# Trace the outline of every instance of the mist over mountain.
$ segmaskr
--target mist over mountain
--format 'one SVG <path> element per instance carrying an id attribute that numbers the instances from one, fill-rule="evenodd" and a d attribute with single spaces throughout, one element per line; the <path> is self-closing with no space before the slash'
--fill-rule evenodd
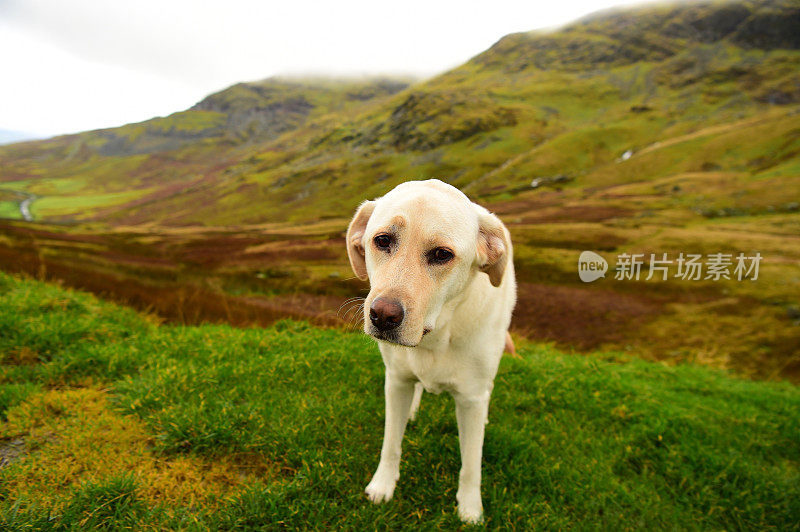
<path id="1" fill-rule="evenodd" d="M 2 129 L 0 129 L 0 145 L 29 140 L 37 139 L 42 137 L 42 135 L 21 131 Z"/>

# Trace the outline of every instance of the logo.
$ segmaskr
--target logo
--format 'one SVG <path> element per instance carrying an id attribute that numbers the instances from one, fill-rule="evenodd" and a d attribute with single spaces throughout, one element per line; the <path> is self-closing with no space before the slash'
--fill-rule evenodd
<path id="1" fill-rule="evenodd" d="M 624 252 L 618 255 L 613 270 L 615 280 L 630 281 L 648 281 L 652 279 L 664 281 L 675 279 L 694 281 L 741 281 L 745 280 L 756 281 L 759 276 L 759 265 L 763 258 L 759 252 L 753 252 L 749 255 L 743 252 L 735 253 L 712 253 L 705 255 L 680 252 L 677 256 L 666 253 L 632 253 Z M 582 281 L 588 283 L 604 277 L 609 268 L 607 261 L 600 255 L 592 251 L 584 251 L 579 255 L 578 266 L 579 277 Z"/>
<path id="2" fill-rule="evenodd" d="M 608 263 L 602 256 L 592 251 L 583 251 L 580 255 L 578 262 L 578 271 L 580 279 L 584 282 L 592 282 L 602 277 L 605 277 L 605 274 L 608 269 Z"/>

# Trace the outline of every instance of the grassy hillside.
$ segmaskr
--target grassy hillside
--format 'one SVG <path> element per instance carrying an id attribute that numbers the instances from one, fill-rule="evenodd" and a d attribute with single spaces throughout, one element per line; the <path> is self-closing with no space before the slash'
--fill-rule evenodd
<path id="1" fill-rule="evenodd" d="M 111 211 L 141 211 L 143 205 L 169 203 L 177 197 L 187 197 L 202 190 L 218 193 L 217 187 L 231 181 L 231 165 L 264 150 L 273 156 L 271 164 L 280 164 L 287 159 L 283 147 L 297 136 L 303 138 L 335 121 L 381 104 L 389 97 L 408 86 L 408 81 L 383 79 L 345 80 L 323 79 L 270 79 L 264 81 L 239 84 L 209 96 L 190 109 L 136 124 L 33 142 L 16 144 L 0 148 L 0 187 L 6 190 L 24 190 L 42 197 L 31 209 L 36 218 L 46 220 L 108 220 Z M 215 223 L 219 219 L 205 218 L 206 223 Z"/>
<path id="2" fill-rule="evenodd" d="M 31 212 L 39 225 L 0 221 L 0 268 L 61 279 L 182 321 L 223 320 L 238 323 L 266 323 L 280 315 L 333 323 L 340 303 L 364 288 L 350 279 L 342 237 L 349 217 L 360 201 L 383 194 L 402 180 L 436 177 L 454 184 L 501 216 L 514 238 L 520 297 L 513 327 L 518 334 L 572 348 L 628 350 L 650 359 L 676 362 L 690 360 L 762 378 L 800 380 L 800 127 L 799 10 L 795 2 L 779 0 L 663 4 L 597 14 L 556 31 L 511 34 L 461 66 L 429 80 L 413 83 L 385 80 L 270 80 L 236 85 L 174 115 L 118 128 L 0 147 L 0 216 L 19 218 L 18 203 L 33 193 Z M 759 253 L 764 257 L 758 282 L 616 281 L 610 278 L 585 286 L 575 275 L 581 250 L 599 251 L 613 265 L 618 254 Z"/>
<path id="3" fill-rule="evenodd" d="M 236 329 L 226 326 L 183 327 L 160 325 L 146 317 L 79 292 L 0 274 L 0 417 L 0 527 L 7 530 L 106 527 L 217 529 L 244 528 L 458 528 L 454 502 L 459 464 L 453 405 L 449 397 L 424 395 L 420 416 L 407 431 L 401 480 L 394 500 L 382 506 L 370 505 L 362 491 L 377 461 L 382 427 L 382 365 L 375 344 L 362 335 L 284 321 L 264 329 Z M 530 528 L 793 528 L 800 519 L 800 392 L 793 386 L 742 380 L 691 365 L 672 367 L 632 360 L 618 353 L 568 354 L 545 345 L 524 344 L 520 360 L 504 359 L 497 379 L 486 437 L 483 492 L 487 527 Z"/>
<path id="4" fill-rule="evenodd" d="M 352 207 L 354 196 L 377 196 L 401 180 L 431 175 L 441 176 L 486 200 L 521 192 L 533 178 L 558 174 L 569 177 L 567 197 L 590 195 L 596 188 L 695 172 L 726 175 L 740 182 L 745 194 L 709 182 L 710 201 L 686 205 L 686 198 L 666 198 L 645 207 L 660 211 L 720 211 L 762 213 L 770 205 L 780 211 L 782 197 L 768 194 L 797 173 L 797 132 L 792 117 L 800 97 L 798 86 L 800 12 L 793 1 L 752 1 L 674 4 L 596 15 L 552 33 L 511 34 L 464 65 L 428 81 L 411 85 L 390 80 L 340 81 L 278 79 L 239 84 L 207 98 L 189 110 L 138 124 L 0 148 L 2 181 L 40 195 L 93 197 L 90 203 L 48 205 L 44 200 L 34 209 L 41 219 L 214 224 L 314 219 L 341 215 Z M 713 135 L 713 150 L 709 153 L 707 127 L 727 124 L 724 136 Z M 616 160 L 626 151 L 643 152 L 617 169 Z M 103 197 L 119 190 L 136 191 L 136 197 Z M 757 140 L 745 150 L 733 152 L 745 140 Z"/>

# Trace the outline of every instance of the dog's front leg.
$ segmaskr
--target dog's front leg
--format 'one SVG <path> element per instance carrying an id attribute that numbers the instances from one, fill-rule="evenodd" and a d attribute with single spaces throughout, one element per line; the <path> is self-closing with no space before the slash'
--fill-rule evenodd
<path id="1" fill-rule="evenodd" d="M 399 379 L 387 371 L 385 383 L 385 393 L 386 413 L 384 437 L 380 460 L 377 470 L 365 491 L 370 499 L 376 503 L 387 501 L 392 498 L 396 483 L 399 477 L 399 466 L 403 436 L 410 412 L 410 408 L 414 394 L 414 383 L 406 380 Z"/>
<path id="2" fill-rule="evenodd" d="M 457 418 L 462 465 L 459 480 L 457 495 L 459 517 L 464 521 L 471 523 L 478 523 L 482 518 L 482 504 L 480 491 L 482 450 L 484 438 L 484 430 L 488 412 L 489 392 L 479 397 L 459 395 L 455 396 Z"/>

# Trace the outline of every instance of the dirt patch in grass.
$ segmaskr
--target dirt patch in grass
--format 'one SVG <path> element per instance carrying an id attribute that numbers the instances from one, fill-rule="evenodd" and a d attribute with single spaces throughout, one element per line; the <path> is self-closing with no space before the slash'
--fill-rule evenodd
<path id="1" fill-rule="evenodd" d="M 539 248 L 546 247 L 567 250 L 581 250 L 612 251 L 627 243 L 628 239 L 623 235 L 608 231 L 572 229 L 553 231 L 552 226 L 534 225 L 519 225 L 510 227 L 513 242 L 516 250 L 526 246 L 533 248 Z"/>
<path id="2" fill-rule="evenodd" d="M 142 254 L 132 254 L 115 251 L 100 251 L 95 253 L 95 255 L 113 263 L 131 267 L 151 268 L 174 269 L 178 267 L 173 260 L 163 257 L 149 256 Z"/>
<path id="3" fill-rule="evenodd" d="M 619 207 L 598 205 L 589 205 L 585 206 L 564 206 L 556 208 L 549 208 L 523 217 L 521 223 L 546 223 L 569 222 L 600 222 L 615 218 L 631 217 L 636 211 Z"/>
<path id="4" fill-rule="evenodd" d="M 236 256 L 242 253 L 249 247 L 262 243 L 263 241 L 254 237 L 235 237 L 225 235 L 190 241 L 183 244 L 177 252 L 185 262 L 211 268 L 229 260 L 231 256 Z"/>
<path id="5" fill-rule="evenodd" d="M 32 242 L 56 242 L 63 241 L 68 242 L 91 243 L 100 244 L 105 243 L 106 240 L 103 235 L 97 234 L 91 234 L 76 232 L 59 232 L 43 229 L 33 226 L 26 226 L 11 224 L 3 224 L 3 231 L 9 233 L 28 239 Z"/>
<path id="6" fill-rule="evenodd" d="M 20 366 L 31 365 L 35 364 L 39 362 L 39 354 L 35 351 L 26 346 L 22 346 L 11 349 L 1 355 L 0 356 L 0 360 L 4 364 Z"/>
<path id="7" fill-rule="evenodd" d="M 661 313 L 661 305 L 646 298 L 604 290 L 526 283 L 520 283 L 518 289 L 518 301 L 511 326 L 518 333 L 533 339 L 551 341 L 584 349 L 592 349 L 611 342 L 621 342 L 630 336 L 632 330 Z"/>
<path id="8" fill-rule="evenodd" d="M 61 504 L 70 493 L 84 483 L 131 473 L 138 482 L 141 497 L 153 504 L 165 503 L 189 506 L 200 505 L 213 507 L 245 486 L 271 481 L 280 473 L 277 468 L 258 455 L 220 456 L 212 459 L 194 455 L 159 456 L 152 450 L 154 437 L 139 418 L 117 412 L 110 406 L 108 394 L 103 390 L 83 388 L 64 390 L 50 390 L 32 397 L 22 404 L 8 411 L 8 421 L 0 430 L 0 460 L 9 464 L 0 473 L 3 485 L 15 499 L 33 500 L 40 504 Z"/>
<path id="9" fill-rule="evenodd" d="M 56 280 L 68 286 L 90 291 L 103 297 L 155 314 L 168 321 L 186 324 L 196 324 L 204 322 L 228 323 L 238 326 L 267 325 L 287 317 L 309 321 L 317 325 L 340 326 L 347 324 L 336 313 L 348 296 L 297 292 L 266 297 L 231 295 L 200 284 L 194 284 L 187 279 L 145 278 L 142 273 L 152 274 L 155 268 L 141 261 L 138 265 L 141 269 L 130 275 L 124 274 L 121 268 L 127 261 L 118 261 L 115 273 L 99 268 L 97 262 L 66 259 L 49 254 L 43 255 L 28 247 L 10 248 L 0 245 L 0 267 L 8 271 L 28 274 L 44 279 Z M 343 279 L 340 284 L 349 286 L 348 281 Z M 201 283 L 204 278 L 198 277 L 194 282 Z M 209 274 L 207 285 L 214 277 Z"/>
<path id="10" fill-rule="evenodd" d="M 340 251 L 345 249 L 344 238 L 336 241 L 293 240 L 278 242 L 272 242 L 251 247 L 246 250 L 243 259 L 250 261 L 260 260 L 272 263 L 291 261 L 315 261 L 335 259 L 344 254 Z"/>
<path id="11" fill-rule="evenodd" d="M 301 316 L 305 319 L 315 322 L 321 322 L 328 325 L 358 327 L 352 324 L 356 321 L 353 315 L 357 310 L 349 305 L 343 306 L 347 301 L 344 297 L 297 293 L 296 294 L 266 298 L 243 297 L 238 299 L 257 308 L 267 309 L 279 316 L 290 314 Z"/>
<path id="12" fill-rule="evenodd" d="M 504 201 L 492 202 L 487 206 L 492 212 L 503 216 L 526 213 L 556 206 L 560 203 L 559 199 L 555 197 L 551 198 L 535 198 L 523 199 L 518 197 L 517 199 Z"/>
<path id="13" fill-rule="evenodd" d="M 8 437 L 6 438 L 0 438 L 0 470 L 8 466 L 22 458 L 26 453 L 26 447 L 24 439 L 20 437 Z"/>

